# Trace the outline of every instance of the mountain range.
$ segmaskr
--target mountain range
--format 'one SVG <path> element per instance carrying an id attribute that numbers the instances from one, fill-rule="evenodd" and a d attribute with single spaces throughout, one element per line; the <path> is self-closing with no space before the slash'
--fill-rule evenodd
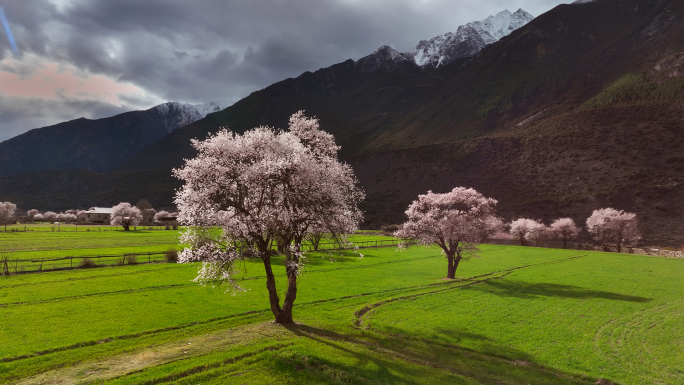
<path id="1" fill-rule="evenodd" d="M 289 114 L 301 110 L 320 119 L 322 128 L 334 134 L 342 148 L 340 158 L 351 164 L 365 192 L 366 228 L 402 222 L 404 209 L 419 193 L 448 191 L 455 186 L 471 187 L 499 201 L 499 213 L 508 220 L 523 216 L 549 221 L 567 215 L 582 224 L 594 209 L 609 206 L 638 213 L 645 244 L 680 246 L 684 241 L 684 179 L 684 25 L 684 2 L 672 0 L 600 0 L 560 5 L 467 57 L 416 62 L 416 56 L 384 47 L 357 61 L 350 60 L 274 84 L 255 92 L 231 106 L 175 130 L 124 159 L 119 159 L 108 174 L 85 171 L 43 171 L 0 177 L 0 199 L 17 202 L 24 208 L 67 208 L 148 198 L 155 206 L 171 205 L 176 182 L 169 172 L 195 154 L 189 139 L 202 138 L 224 126 L 238 133 L 260 125 L 286 127 Z"/>
<path id="2" fill-rule="evenodd" d="M 195 105 L 173 102 L 168 102 L 143 111 L 126 112 L 112 117 L 92 120 L 83 118 L 33 130 L 0 143 L 0 176 L 35 171 L 67 169 L 77 169 L 101 172 L 111 171 L 134 154 L 173 131 L 203 118 L 211 113 L 217 112 L 227 107 L 226 103 L 216 102 Z"/>

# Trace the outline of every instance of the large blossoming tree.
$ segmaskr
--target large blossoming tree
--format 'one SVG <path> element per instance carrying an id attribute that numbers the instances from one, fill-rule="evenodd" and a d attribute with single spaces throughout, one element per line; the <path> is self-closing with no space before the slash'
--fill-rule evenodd
<path id="1" fill-rule="evenodd" d="M 176 194 L 175 202 L 179 210 L 178 221 L 185 226 L 180 241 L 187 246 L 178 258 L 180 262 L 203 261 L 196 281 L 202 284 L 221 282 L 238 291 L 242 289 L 236 280 L 242 248 L 246 244 L 263 262 L 271 309 L 275 317 L 275 322 L 285 324 L 293 322 L 292 311 L 297 292 L 297 280 L 303 261 L 300 245 L 311 232 L 324 230 L 333 237 L 354 231 L 362 217 L 357 205 L 363 198 L 351 168 L 337 160 L 338 149 L 333 136 L 319 129 L 318 119 L 307 118 L 302 111 L 290 116 L 289 131 L 281 131 L 266 127 L 257 127 L 240 135 L 224 129 L 204 141 L 193 140 L 193 146 L 198 152 L 197 158 L 186 160 L 185 166 L 174 171 L 174 175 L 186 183 Z M 288 283 L 284 300 L 281 305 L 271 261 L 275 244 L 280 243 L 285 255 L 285 271 Z"/>
<path id="2" fill-rule="evenodd" d="M 122 226 L 125 231 L 129 231 L 131 226 L 137 226 L 142 221 L 141 210 L 127 202 L 122 202 L 112 208 L 112 212 L 110 220 L 110 224 L 114 226 Z"/>
<path id="3" fill-rule="evenodd" d="M 422 244 L 429 245 L 435 244 L 442 248 L 448 261 L 447 278 L 454 279 L 459 263 L 466 254 L 471 254 L 477 251 L 475 244 L 482 238 L 482 231 L 483 223 L 494 221 L 497 201 L 491 198 L 487 198 L 472 188 L 455 187 L 451 192 L 442 194 L 430 192 L 423 195 L 419 195 L 417 200 L 412 203 L 406 212 L 408 220 L 395 234 L 399 238 L 416 240 Z"/>
<path id="4" fill-rule="evenodd" d="M 606 252 L 608 249 L 608 245 L 612 244 L 616 246 L 617 252 L 621 252 L 622 246 L 627 245 L 636 244 L 641 237 L 640 233 L 637 226 L 637 219 L 636 214 L 610 208 L 602 208 L 593 212 L 586 222 L 588 232 L 594 236 L 594 239 L 601 243 Z"/>

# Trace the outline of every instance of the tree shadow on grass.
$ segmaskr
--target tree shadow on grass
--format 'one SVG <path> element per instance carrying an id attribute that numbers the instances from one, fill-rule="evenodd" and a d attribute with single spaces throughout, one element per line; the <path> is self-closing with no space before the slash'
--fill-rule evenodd
<path id="1" fill-rule="evenodd" d="M 428 338 L 416 337 L 401 329 L 395 328 L 389 333 L 370 331 L 355 332 L 349 335 L 306 325 L 292 325 L 284 326 L 294 334 L 338 351 L 340 356 L 355 357 L 355 364 L 345 364 L 345 360 L 335 356 L 317 357 L 317 361 L 329 368 L 320 372 L 323 377 L 331 370 L 348 375 L 347 382 L 359 383 L 376 382 L 399 384 L 412 384 L 429 382 L 431 377 L 435 382 L 456 384 L 489 383 L 562 385 L 593 384 L 596 379 L 570 375 L 535 363 L 530 355 L 509 347 L 497 346 L 487 337 L 470 333 L 460 337 L 485 341 L 494 354 L 482 352 Z"/>
<path id="2" fill-rule="evenodd" d="M 591 298 L 644 303 L 652 301 L 654 299 L 645 297 L 626 295 L 612 292 L 596 290 L 591 290 L 576 286 L 547 283 L 529 283 L 520 281 L 506 280 L 492 280 L 465 288 L 463 290 L 476 290 L 504 297 L 512 297 L 526 299 L 534 299 L 538 297 L 548 297 L 565 298 L 586 299 Z"/>

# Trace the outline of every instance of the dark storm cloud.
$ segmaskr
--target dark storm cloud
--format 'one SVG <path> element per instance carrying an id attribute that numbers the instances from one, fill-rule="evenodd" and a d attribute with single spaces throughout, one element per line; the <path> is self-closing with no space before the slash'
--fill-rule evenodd
<path id="1" fill-rule="evenodd" d="M 311 0 L 276 1 L 272 0 L 211 1 L 161 0 L 103 0 L 99 1 L 45 0 L 0 1 L 12 24 L 19 49 L 39 56 L 45 60 L 69 64 L 87 73 L 104 75 L 122 82 L 129 82 L 162 100 L 197 102 L 221 100 L 234 102 L 256 90 L 283 79 L 332 65 L 350 58 L 356 60 L 386 43 L 402 51 L 410 50 L 421 40 L 455 30 L 460 25 L 508 9 L 513 11 L 521 7 L 536 16 L 561 2 L 557 0 L 495 0 L 484 2 L 477 0 L 334 0 L 329 1 Z M 0 38 L 0 60 L 9 56 L 9 45 Z M 130 108 L 141 106 L 122 96 L 122 104 Z"/>

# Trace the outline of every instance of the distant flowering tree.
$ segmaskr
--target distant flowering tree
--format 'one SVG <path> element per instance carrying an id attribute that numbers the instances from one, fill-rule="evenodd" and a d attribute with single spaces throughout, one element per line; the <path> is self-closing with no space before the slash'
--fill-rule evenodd
<path id="1" fill-rule="evenodd" d="M 603 245 L 604 251 L 608 251 L 608 245 L 612 244 L 616 246 L 617 252 L 621 252 L 622 245 L 627 245 L 636 244 L 641 237 L 639 230 L 638 232 L 636 214 L 610 208 L 602 208 L 604 209 L 595 210 L 586 222 L 588 232 L 593 235 L 595 240 L 599 241 Z"/>
<path id="2" fill-rule="evenodd" d="M 76 214 L 77 220 L 80 222 L 84 222 L 88 219 L 87 218 L 86 210 L 78 210 Z"/>
<path id="3" fill-rule="evenodd" d="M 136 226 L 141 222 L 142 218 L 140 210 L 136 207 L 127 202 L 121 202 L 121 203 L 113 207 L 113 209 L 110 220 L 111 225 L 118 226 L 122 226 L 125 231 L 129 231 L 131 226 Z"/>
<path id="4" fill-rule="evenodd" d="M 157 212 L 152 208 L 147 208 L 149 209 L 144 209 L 141 211 L 142 215 L 143 221 L 148 222 L 149 222 L 153 221 Z"/>
<path id="5" fill-rule="evenodd" d="M 162 218 L 165 218 L 169 216 L 169 212 L 168 212 L 164 210 L 160 210 L 154 214 L 154 221 L 157 222 L 161 221 Z"/>
<path id="6" fill-rule="evenodd" d="M 7 224 L 12 223 L 17 207 L 16 205 L 10 202 L 0 202 L 0 224 L 4 224 L 6 230 Z"/>
<path id="7" fill-rule="evenodd" d="M 529 229 L 529 233 L 528 237 L 535 241 L 535 247 L 539 246 L 539 243 L 543 240 L 547 239 L 550 235 L 549 229 L 540 221 L 534 221 L 534 224 L 531 225 Z"/>
<path id="8" fill-rule="evenodd" d="M 44 218 L 43 214 L 38 213 L 33 216 L 33 220 L 36 221 L 40 221 L 44 220 Z"/>
<path id="9" fill-rule="evenodd" d="M 239 135 L 224 129 L 204 141 L 192 140 L 193 147 L 199 152 L 197 157 L 186 161 L 185 167 L 174 170 L 174 175 L 186 183 L 176 194 L 175 202 L 179 210 L 179 222 L 185 226 L 180 239 L 182 244 L 187 245 L 179 257 L 179 262 L 203 261 L 203 265 L 196 280 L 200 284 L 219 282 L 229 284 L 229 288 L 239 292 L 242 288 L 234 278 L 239 273 L 240 245 L 246 245 L 263 261 L 271 309 L 278 324 L 293 323 L 292 311 L 297 292 L 297 280 L 303 261 L 303 255 L 300 248 L 303 241 L 313 230 L 323 227 L 328 234 L 341 235 L 354 231 L 362 217 L 357 205 L 364 197 L 349 166 L 339 162 L 333 136 L 319 129 L 318 120 L 307 118 L 301 111 L 291 116 L 288 131 L 279 131 L 266 127 L 258 127 Z M 273 243 L 279 239 L 284 245 L 287 290 L 281 307 L 271 262 Z M 216 227 L 222 228 L 221 232 L 214 231 Z"/>
<path id="10" fill-rule="evenodd" d="M 581 230 L 575 223 L 572 218 L 560 218 L 553 221 L 549 228 L 550 233 L 556 238 L 562 240 L 564 249 L 567 249 L 567 244 L 568 240 L 576 238 L 579 234 Z"/>
<path id="11" fill-rule="evenodd" d="M 38 214 L 39 214 L 39 210 L 35 209 L 32 209 L 27 212 L 27 216 L 32 219 L 34 219 L 35 215 Z"/>
<path id="12" fill-rule="evenodd" d="M 504 227 L 503 219 L 499 217 L 495 216 L 488 216 L 480 220 L 476 221 L 476 225 L 478 233 L 479 243 L 483 243 L 489 238 L 503 231 Z"/>
<path id="13" fill-rule="evenodd" d="M 526 240 L 530 238 L 534 229 L 538 226 L 538 222 L 534 220 L 526 218 L 520 218 L 509 223 L 509 230 L 510 234 L 518 238 L 522 246 L 526 246 Z"/>
<path id="14" fill-rule="evenodd" d="M 58 214 L 52 211 L 48 211 L 43 214 L 45 220 L 52 220 L 56 218 Z"/>
<path id="15" fill-rule="evenodd" d="M 429 191 L 423 195 L 419 195 L 417 200 L 413 202 L 405 213 L 409 219 L 394 235 L 399 238 L 416 240 L 422 244 L 428 245 L 437 244 L 444 252 L 448 261 L 447 278 L 454 279 L 460 261 L 468 254 L 474 255 L 478 250 L 475 244 L 481 240 L 482 236 L 480 224 L 495 217 L 495 209 L 498 202 L 491 198 L 487 198 L 472 188 L 455 187 L 451 192 L 440 194 Z"/>

